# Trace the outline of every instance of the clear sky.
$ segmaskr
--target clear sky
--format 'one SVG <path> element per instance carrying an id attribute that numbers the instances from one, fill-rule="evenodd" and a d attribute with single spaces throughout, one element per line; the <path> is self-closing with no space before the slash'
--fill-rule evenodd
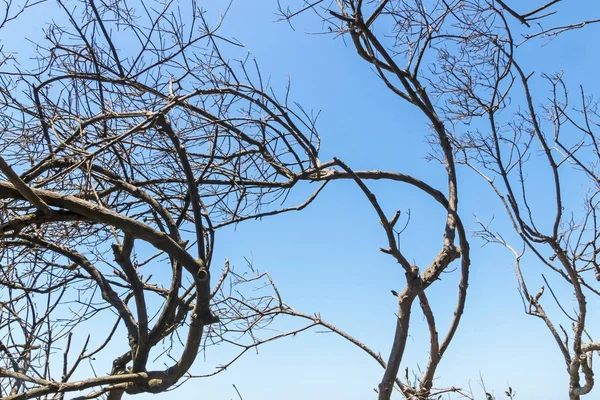
<path id="1" fill-rule="evenodd" d="M 228 259 L 241 270 L 248 258 L 256 269 L 270 272 L 286 302 L 302 312 L 320 312 L 323 318 L 361 340 L 387 358 L 393 335 L 397 302 L 389 291 L 403 288 L 404 271 L 379 249 L 386 241 L 376 214 L 354 183 L 334 181 L 305 211 L 277 216 L 227 229 L 218 235 L 215 263 Z M 321 138 L 321 161 L 337 156 L 354 169 L 382 169 L 412 174 L 433 185 L 443 189 L 445 176 L 441 166 L 425 160 L 430 147 L 425 140 L 428 130 L 423 117 L 387 90 L 368 65 L 357 56 L 352 47 L 331 35 L 306 34 L 322 27 L 310 14 L 295 21 L 293 31 L 286 22 L 275 23 L 277 2 L 270 0 L 232 2 L 220 34 L 235 37 L 247 46 L 241 52 L 251 52 L 274 87 L 281 90 L 290 77 L 292 98 L 308 109 L 322 111 L 317 125 Z M 469 387 L 479 394 L 479 376 L 499 397 L 510 383 L 520 399 L 565 400 L 567 378 L 559 351 L 545 326 L 538 320 L 524 314 L 514 277 L 512 254 L 497 246 L 484 246 L 473 237 L 471 278 L 466 310 L 460 327 L 437 372 L 436 386 Z M 370 357 L 357 348 L 330 333 L 308 332 L 262 346 L 257 353 L 249 353 L 215 378 L 192 380 L 176 390 L 158 396 L 163 399 L 203 398 L 215 400 L 237 399 L 233 383 L 245 399 L 367 399 L 376 397 L 374 390 L 384 372 Z M 411 212 L 411 223 L 402 237 L 402 247 L 410 259 L 423 266 L 431 259 L 441 242 L 444 213 L 434 202 L 404 185 L 375 182 L 368 184 L 391 216 L 398 209 Z M 596 72 L 598 61 L 598 28 L 591 26 L 586 36 L 569 34 L 537 50 L 534 45 L 523 54 L 533 72 L 565 72 L 565 78 L 575 86 L 582 83 L 592 91 L 599 89 Z M 459 169 L 461 215 L 468 229 L 475 229 L 474 212 L 484 221 L 494 215 L 498 231 L 509 228 L 492 191 L 465 169 Z M 457 273 L 449 273 L 431 289 L 429 297 L 443 332 L 455 306 Z M 428 356 L 427 326 L 417 311 L 412 320 L 410 339 L 402 366 L 415 371 L 426 364 Z M 192 373 L 208 373 L 230 353 L 231 349 L 214 348 L 196 362 Z M 213 0 L 205 2 L 209 21 L 216 21 L 229 3 Z M 539 267 L 533 263 L 525 268 L 533 292 L 540 288 Z M 302 202 L 312 186 L 293 191 L 288 200 Z M 600 7 L 590 0 L 581 8 L 600 16 Z M 539 82 L 540 103 L 550 94 Z M 568 18 L 578 18 L 577 10 L 568 10 Z M 29 24 L 25 33 L 37 27 Z"/>

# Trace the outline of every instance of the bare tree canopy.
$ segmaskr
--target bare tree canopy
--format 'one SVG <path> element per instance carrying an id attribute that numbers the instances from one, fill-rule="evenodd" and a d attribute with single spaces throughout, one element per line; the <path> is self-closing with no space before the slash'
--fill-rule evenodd
<path id="1" fill-rule="evenodd" d="M 217 27 L 209 27 L 197 5 L 129 8 L 121 3 L 110 5 L 94 1 L 58 3 L 65 20 L 45 27 L 46 41 L 37 46 L 37 66 L 23 70 L 18 59 L 6 53 L 2 59 L 1 90 L 2 127 L 0 169 L 5 178 L 0 183 L 2 206 L 2 296 L 1 309 L 2 397 L 10 399 L 36 398 L 93 388 L 89 398 L 108 392 L 116 399 L 121 393 L 162 392 L 177 382 L 191 367 L 208 326 L 220 320 L 210 306 L 226 276 L 211 278 L 215 233 L 220 227 L 263 213 L 272 201 L 284 194 L 307 170 L 317 167 L 318 139 L 309 116 L 299 107 L 288 107 L 286 93 L 278 101 L 252 62 L 229 63 L 220 56 L 220 47 L 237 44 L 217 35 Z M 72 331 L 81 324 L 100 320 L 115 326 L 96 348 L 88 347 L 89 335 L 82 348 L 71 349 Z M 84 380 L 72 379 L 79 365 L 105 351 L 114 354 L 111 373 Z M 172 360 L 166 368 L 154 370 L 149 365 L 150 354 L 160 341 L 183 337 L 180 354 L 168 354 Z M 120 324 L 126 328 L 127 350 L 115 357 L 115 331 Z M 141 272 L 153 265 L 158 266 L 156 279 Z M 232 315 L 224 315 L 222 323 L 232 322 Z M 62 374 L 57 374 L 55 363 L 62 363 Z M 63 348 L 64 358 L 55 352 Z"/>
<path id="2" fill-rule="evenodd" d="M 455 164 L 465 164 L 493 188 L 517 235 L 513 245 L 505 239 L 507 232 L 498 232 L 494 226 L 480 221 L 476 233 L 486 242 L 500 243 L 514 253 L 518 285 L 526 312 L 541 319 L 550 331 L 564 359 L 569 381 L 568 396 L 574 400 L 590 393 L 594 387 L 593 354 L 600 348 L 589 321 L 588 296 L 599 296 L 598 287 L 590 279 L 600 280 L 600 269 L 597 262 L 599 230 L 597 226 L 598 194 L 597 101 L 580 88 L 572 101 L 562 74 L 541 74 L 551 92 L 550 98 L 538 98 L 530 81 L 535 74 L 521 60 L 528 46 L 540 45 L 532 41 L 550 39 L 598 23 L 598 19 L 556 24 L 558 0 L 544 2 L 522 12 L 523 6 L 503 1 L 364 1 L 343 0 L 331 4 L 325 1 L 305 2 L 305 6 L 296 9 L 280 6 L 280 16 L 291 21 L 300 13 L 314 10 L 331 32 L 349 37 L 359 56 L 369 63 L 390 90 L 419 109 L 428 118 L 432 131 L 433 158 L 443 163 L 448 171 L 450 208 L 456 211 Z M 535 259 L 571 287 L 557 295 L 544 274 L 544 284 L 536 295 L 529 291 L 522 269 L 522 256 L 529 251 Z M 388 399 L 399 362 L 395 341 L 384 378 L 379 387 L 379 399 Z M 400 387 L 406 398 L 428 398 L 432 395 L 426 380 L 422 379 L 414 388 Z M 543 199 L 539 197 L 530 178 L 533 174 L 546 183 Z M 555 303 L 563 314 L 552 317 L 545 312 L 544 300 Z M 431 328 L 435 324 L 429 309 L 422 304 L 422 310 Z M 411 297 L 400 297 L 399 325 L 407 312 L 401 305 Z M 431 354 L 440 354 L 436 341 L 437 332 L 432 338 Z M 551 202 L 555 211 L 548 213 L 545 206 Z M 578 202 L 571 203 L 572 194 L 581 196 Z M 546 287 L 551 294 L 543 297 Z M 408 328 L 408 317 L 403 328 Z M 419 295 L 423 304 L 424 293 Z"/>
<path id="3" fill-rule="evenodd" d="M 0 47 L 0 397 L 11 400 L 37 398 L 119 399 L 126 394 L 165 393 L 188 379 L 217 375 L 257 346 L 320 326 L 363 351 L 381 367 L 381 379 L 375 385 L 378 400 L 388 400 L 396 395 L 409 399 L 475 398 L 466 387 L 436 385 L 439 368 L 460 327 L 467 303 L 472 254 L 469 242 L 501 244 L 514 255 L 518 287 L 526 313 L 542 320 L 566 364 L 569 400 L 578 400 L 594 391 L 593 354 L 599 349 L 588 298 L 600 295 L 598 200 L 600 154 L 596 129 L 600 122 L 597 101 L 581 86 L 574 97 L 563 74 L 537 73 L 522 58 L 527 49 L 596 24 L 600 20 L 562 21 L 559 0 L 524 6 L 501 0 L 446 1 L 396 0 L 278 1 L 277 19 L 294 27 L 301 17 L 316 20 L 325 34 L 343 38 L 358 62 L 372 70 L 382 87 L 424 122 L 420 139 L 430 142 L 429 160 L 437 165 L 435 185 L 404 170 L 358 170 L 338 156 L 322 162 L 316 115 L 295 101 L 289 87 L 272 87 L 253 58 L 232 59 L 242 43 L 221 33 L 221 21 L 214 22 L 196 1 L 165 2 L 36 1 L 6 2 L 0 30 L 26 20 L 28 13 L 51 5 L 54 13 L 42 27 L 44 39 L 30 44 L 35 58 L 28 60 Z M 299 311 L 286 304 L 269 273 L 240 274 L 214 257 L 219 231 L 229 226 L 306 208 L 335 180 L 351 182 L 370 207 L 360 210 L 380 223 L 384 240 L 380 250 L 400 268 L 402 278 L 391 291 L 398 310 L 386 317 L 396 325 L 385 356 L 319 315 Z M 424 236 L 434 254 L 425 262 L 415 262 L 421 250 L 400 245 L 401 234 L 411 231 L 410 215 L 389 207 L 376 192 L 376 179 L 396 188 L 411 188 L 434 203 L 442 217 Z M 190 371 L 200 352 L 214 344 L 231 344 L 235 355 L 213 372 L 196 377 Z M 428 341 L 426 364 L 402 371 L 416 316 L 426 322 Z M 458 209 L 466 189 L 466 178 L 493 192 L 502 208 L 483 203 L 478 210 Z M 465 219 L 472 211 L 501 214 L 509 223 L 498 228 L 491 222 Z M 433 287 L 453 294 L 442 311 L 430 304 Z M 274 333 L 268 329 L 276 318 L 294 318 L 301 326 Z M 302 184 L 314 190 L 298 203 L 286 204 L 287 195 Z M 539 290 L 524 263 L 542 264 L 544 284 Z M 551 96 L 536 94 L 535 77 L 541 77 Z M 534 174 L 544 181 L 543 191 L 528 177 Z M 443 274 L 455 271 L 456 282 L 442 281 Z M 474 224 L 474 239 L 464 225 Z M 95 336 L 90 334 L 99 323 L 103 326 Z M 516 396 L 510 387 L 505 397 Z"/>

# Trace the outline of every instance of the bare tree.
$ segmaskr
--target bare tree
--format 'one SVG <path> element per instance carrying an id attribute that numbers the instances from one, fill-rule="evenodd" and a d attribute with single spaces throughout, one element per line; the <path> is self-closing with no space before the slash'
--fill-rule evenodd
<path id="1" fill-rule="evenodd" d="M 598 23 L 598 19 L 562 22 L 557 6 L 560 0 L 543 2 L 522 13 L 522 5 L 500 0 L 464 1 L 382 1 L 338 0 L 334 1 L 305 1 L 300 8 L 280 3 L 280 16 L 289 22 L 305 11 L 314 11 L 331 34 L 348 38 L 359 56 L 370 65 L 389 90 L 418 109 L 428 120 L 431 130 L 432 158 L 445 165 L 448 179 L 447 202 L 448 215 L 443 247 L 435 261 L 419 276 L 416 267 L 404 262 L 392 245 L 391 252 L 407 272 L 406 288 L 399 294 L 398 326 L 384 376 L 379 386 L 379 399 L 389 399 L 406 343 L 413 300 L 418 298 L 431 332 L 430 361 L 420 381 L 413 385 L 395 381 L 406 398 L 430 398 L 432 377 L 460 320 L 467 288 L 469 257 L 464 231 L 457 215 L 458 194 L 456 164 L 466 164 L 489 183 L 501 201 L 524 248 L 512 245 L 502 235 L 480 221 L 478 234 L 484 241 L 503 244 L 515 254 L 518 283 L 526 312 L 543 320 L 556 342 L 564 358 L 569 378 L 569 397 L 574 400 L 590 392 L 594 385 L 591 355 L 600 348 L 586 325 L 589 313 L 586 297 L 600 294 L 590 277 L 600 280 L 600 268 L 597 262 L 599 231 L 597 227 L 598 189 L 598 103 L 581 88 L 575 107 L 561 75 L 540 75 L 548 81 L 553 93 L 544 105 L 539 106 L 530 83 L 534 73 L 519 62 L 520 52 L 556 37 Z M 462 258 L 462 278 L 455 318 L 445 339 L 439 343 L 432 310 L 428 307 L 424 289 L 460 254 Z M 570 290 L 554 291 L 544 275 L 545 284 L 537 294 L 530 293 L 522 269 L 522 257 L 526 250 L 570 286 L 575 306 L 572 311 L 565 303 Z M 548 181 L 555 212 L 549 218 L 543 203 L 548 202 L 547 194 L 540 196 L 527 177 L 535 173 Z M 541 301 L 545 285 L 564 316 L 548 316 Z M 579 194 L 584 203 L 570 204 L 573 194 Z M 577 189 L 586 178 L 589 185 L 585 191 Z M 454 242 L 456 232 L 460 242 L 460 253 Z M 372 196 L 358 179 L 367 196 Z"/>
<path id="2" fill-rule="evenodd" d="M 430 124 L 436 158 L 444 165 L 447 185 L 441 190 L 430 187 L 416 177 L 406 176 L 404 181 L 417 186 L 446 209 L 445 225 L 441 233 L 442 245 L 429 265 L 419 266 L 408 261 L 412 257 L 400 248 L 398 232 L 395 227 L 399 217 L 399 211 L 390 220 L 364 181 L 367 176 L 353 173 L 346 165 L 340 162 L 340 167 L 353 177 L 357 184 L 370 201 L 379 218 L 387 237 L 387 246 L 381 250 L 395 259 L 405 273 L 404 288 L 398 292 L 392 291 L 398 302 L 397 323 L 391 351 L 386 363 L 380 362 L 385 371 L 378 387 L 378 399 L 390 399 L 395 387 L 408 399 L 429 399 L 450 392 L 462 393 L 459 388 L 433 388 L 435 373 L 458 328 L 464 309 L 468 285 L 470 261 L 470 250 L 464 227 L 458 214 L 458 192 L 456 163 L 451 133 L 435 105 L 435 90 L 427 87 L 428 80 L 422 78 L 421 69 L 430 51 L 433 35 L 450 22 L 457 5 L 435 4 L 433 10 L 428 10 L 424 2 L 385 1 L 377 2 L 343 0 L 335 2 L 304 2 L 304 7 L 293 9 L 280 4 L 280 14 L 283 19 L 290 20 L 299 14 L 311 10 L 317 13 L 329 31 L 337 35 L 348 36 L 358 55 L 371 65 L 388 89 L 400 98 L 418 109 Z M 420 377 L 411 381 L 406 370 L 404 381 L 399 378 L 400 367 L 410 332 L 411 315 L 417 298 L 422 313 L 428 324 L 430 340 L 429 360 Z M 456 304 L 451 321 L 444 336 L 439 337 L 437 323 L 426 292 L 457 259 L 460 259 L 460 279 Z M 391 178 L 390 174 L 382 173 L 380 178 Z"/>
<path id="3" fill-rule="evenodd" d="M 196 3 L 140 5 L 136 11 L 122 2 L 106 3 L 92 1 L 55 3 L 61 13 L 44 28 L 45 42 L 36 44 L 37 57 L 31 66 L 7 52 L 2 55 L 0 66 L 0 172 L 1 245 L 0 250 L 0 397 L 7 399 L 62 398 L 69 392 L 85 393 L 82 398 L 119 398 L 125 393 L 159 393 L 173 386 L 187 374 L 201 347 L 216 341 L 230 341 L 229 336 L 251 335 L 270 321 L 274 294 L 247 297 L 230 295 L 246 284 L 267 279 L 265 275 L 247 279 L 225 267 L 220 277 L 213 260 L 216 231 L 228 224 L 296 208 L 276 209 L 270 204 L 282 196 L 308 171 L 317 168 L 318 141 L 311 117 L 300 108 L 288 107 L 286 93 L 278 100 L 251 59 L 232 63 L 222 56 L 222 47 L 240 45 L 218 35 Z M 8 4 L 3 25 L 12 23 L 27 6 Z M 110 358 L 108 365 L 91 361 Z"/>
<path id="4" fill-rule="evenodd" d="M 225 53 L 240 44 L 219 34 L 195 3 L 130 7 L 125 3 L 57 2 L 62 17 L 45 28 L 45 41 L 36 44 L 35 66 L 25 66 L 8 51 L 0 56 L 0 172 L 1 246 L 0 305 L 0 396 L 10 399 L 61 398 L 73 391 L 85 398 L 121 398 L 123 394 L 160 393 L 194 376 L 189 371 L 198 353 L 215 343 L 227 343 L 240 349 L 235 358 L 209 375 L 220 372 L 256 346 L 318 326 L 329 329 L 366 352 L 385 370 L 377 389 L 379 399 L 390 399 L 395 389 L 408 399 L 433 399 L 450 393 L 473 398 L 457 386 L 434 388 L 435 373 L 458 328 L 465 307 L 471 261 L 468 238 L 458 210 L 460 164 L 465 164 L 484 178 L 498 194 L 524 247 L 573 288 L 577 307 L 573 313 L 561 304 L 560 295 L 545 284 L 573 327 L 571 334 L 544 310 L 540 301 L 543 291 L 531 296 L 521 267 L 523 253 L 484 222 L 478 234 L 486 240 L 501 243 L 515 253 L 518 280 L 527 313 L 540 317 L 553 335 L 567 363 L 572 400 L 593 390 L 592 354 L 600 348 L 586 328 L 587 309 L 586 296 L 600 294 L 586 277 L 600 274 L 596 259 L 597 160 L 597 104 L 581 90 L 581 103 L 574 111 L 569 104 L 567 87 L 560 75 L 547 77 L 554 94 L 545 107 L 537 106 L 529 82 L 531 76 L 517 60 L 519 46 L 589 26 L 598 20 L 543 27 L 540 22 L 553 15 L 558 0 L 546 2 L 522 14 L 505 1 L 400 1 L 322 0 L 280 4 L 280 16 L 291 23 L 301 12 L 314 11 L 332 34 L 347 37 L 358 55 L 371 67 L 386 87 L 427 119 L 433 159 L 443 165 L 445 187 L 437 188 L 416 177 L 395 171 L 357 170 L 338 158 L 323 162 L 318 159 L 319 141 L 312 115 L 269 87 L 253 60 L 231 61 Z M 393 258 L 405 274 L 402 291 L 391 291 L 398 303 L 395 333 L 387 360 L 356 338 L 314 314 L 301 313 L 285 303 L 268 273 L 244 277 L 225 263 L 221 270 L 213 260 L 216 232 L 227 225 L 306 208 L 330 181 L 351 179 L 370 203 L 387 239 L 381 250 Z M 410 185 L 437 202 L 445 211 L 441 232 L 431 232 L 431 243 L 442 243 L 428 265 L 414 265 L 410 252 L 400 247 L 400 233 L 412 227 L 400 223 L 401 211 L 385 210 L 368 184 L 372 179 Z M 428 363 L 414 380 L 400 374 L 414 311 L 422 313 L 429 330 Z M 525 182 L 528 165 L 547 167 L 554 190 L 556 209 L 550 228 L 540 221 Z M 460 275 L 456 303 L 443 335 L 426 293 L 456 264 Z M 590 180 L 583 215 L 565 212 L 563 173 L 567 169 Z M 300 182 L 318 182 L 315 192 L 302 204 L 280 208 L 274 203 Z M 270 336 L 256 334 L 279 316 L 290 316 L 307 322 L 300 329 Z M 0 28 L 16 22 L 35 2 L 15 6 L 9 2 Z M 111 327 L 100 341 L 84 333 L 99 320 Z M 245 285 L 263 285 L 264 291 L 244 295 Z M 560 132 L 578 131 L 579 139 Z M 531 161 L 540 150 L 544 161 Z M 523 108 L 513 106 L 519 97 Z"/>

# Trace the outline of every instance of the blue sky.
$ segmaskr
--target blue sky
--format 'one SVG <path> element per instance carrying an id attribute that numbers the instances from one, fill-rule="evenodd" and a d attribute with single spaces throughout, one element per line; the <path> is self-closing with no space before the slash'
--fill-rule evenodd
<path id="1" fill-rule="evenodd" d="M 328 186 L 317 201 L 301 213 L 291 213 L 229 228 L 218 235 L 215 263 L 228 257 L 233 265 L 242 268 L 247 257 L 258 270 L 270 272 L 287 302 L 300 311 L 317 313 L 387 357 L 392 341 L 397 303 L 389 291 L 403 288 L 404 274 L 400 267 L 378 249 L 386 244 L 377 216 L 357 187 L 352 182 L 334 182 Z M 429 148 L 424 138 L 428 131 L 423 116 L 389 92 L 371 70 L 340 38 L 304 33 L 321 27 L 310 15 L 296 20 L 293 31 L 285 22 L 275 23 L 276 1 L 236 1 L 232 4 L 220 34 L 238 38 L 245 46 L 241 53 L 250 52 L 277 90 L 291 78 L 291 97 L 308 109 L 322 110 L 317 127 L 321 136 L 321 160 L 339 157 L 354 169 L 382 169 L 412 174 L 437 187 L 444 188 L 443 166 L 425 161 Z M 478 394 L 480 374 L 489 389 L 500 395 L 509 383 L 517 391 L 517 399 L 565 399 L 567 381 L 559 351 L 542 322 L 524 314 L 515 283 L 512 254 L 497 246 L 480 247 L 482 243 L 472 238 L 472 263 L 470 289 L 462 324 L 437 373 L 436 386 L 472 387 Z M 245 399 L 267 399 L 342 398 L 350 400 L 372 398 L 383 371 L 365 353 L 331 334 L 310 332 L 260 347 L 258 354 L 251 352 L 215 378 L 189 381 L 179 389 L 159 396 L 164 399 L 192 398 L 235 399 L 234 383 Z M 444 213 L 435 203 L 407 186 L 375 182 L 368 184 L 390 216 L 398 209 L 411 211 L 411 224 L 402 237 L 402 247 L 410 259 L 423 266 L 432 258 L 440 243 Z M 597 28 L 591 26 L 587 35 L 571 34 L 539 48 L 523 49 L 524 59 L 536 73 L 566 71 L 565 78 L 575 86 L 584 83 L 591 93 L 598 88 L 594 67 L 598 64 Z M 466 169 L 459 170 L 461 215 L 468 229 L 475 229 L 474 212 L 484 221 L 494 216 L 497 230 L 509 229 L 491 190 Z M 403 364 L 413 371 L 426 364 L 428 347 L 427 325 L 416 311 L 412 320 L 411 335 Z M 430 300 L 443 329 L 455 307 L 457 274 L 448 274 L 430 290 Z M 229 349 L 215 349 L 195 364 L 193 372 L 204 373 L 226 359 Z M 228 3 L 221 1 L 205 2 L 209 20 L 215 21 Z M 540 287 L 539 266 L 532 263 L 525 268 L 534 292 Z M 302 202 L 311 186 L 294 191 L 288 201 Z M 549 94 L 539 79 L 538 94 L 541 103 Z M 35 35 L 36 24 L 30 23 L 19 33 Z M 576 19 L 578 10 L 567 10 L 567 17 Z M 543 207 L 544 184 L 540 184 L 540 203 Z"/>

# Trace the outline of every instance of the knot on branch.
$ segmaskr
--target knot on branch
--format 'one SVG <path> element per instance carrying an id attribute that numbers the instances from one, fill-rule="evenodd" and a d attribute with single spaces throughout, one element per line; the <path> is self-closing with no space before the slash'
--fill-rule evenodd
<path id="1" fill-rule="evenodd" d="M 220 322 L 220 318 L 216 315 L 212 313 L 210 309 L 207 307 L 203 308 L 205 309 L 199 311 L 197 314 L 193 314 L 192 317 L 196 319 L 203 325 L 209 325 Z"/>
<path id="2" fill-rule="evenodd" d="M 199 282 L 207 282 L 209 279 L 209 274 L 208 270 L 204 267 L 200 267 L 197 273 L 197 277 Z"/>

